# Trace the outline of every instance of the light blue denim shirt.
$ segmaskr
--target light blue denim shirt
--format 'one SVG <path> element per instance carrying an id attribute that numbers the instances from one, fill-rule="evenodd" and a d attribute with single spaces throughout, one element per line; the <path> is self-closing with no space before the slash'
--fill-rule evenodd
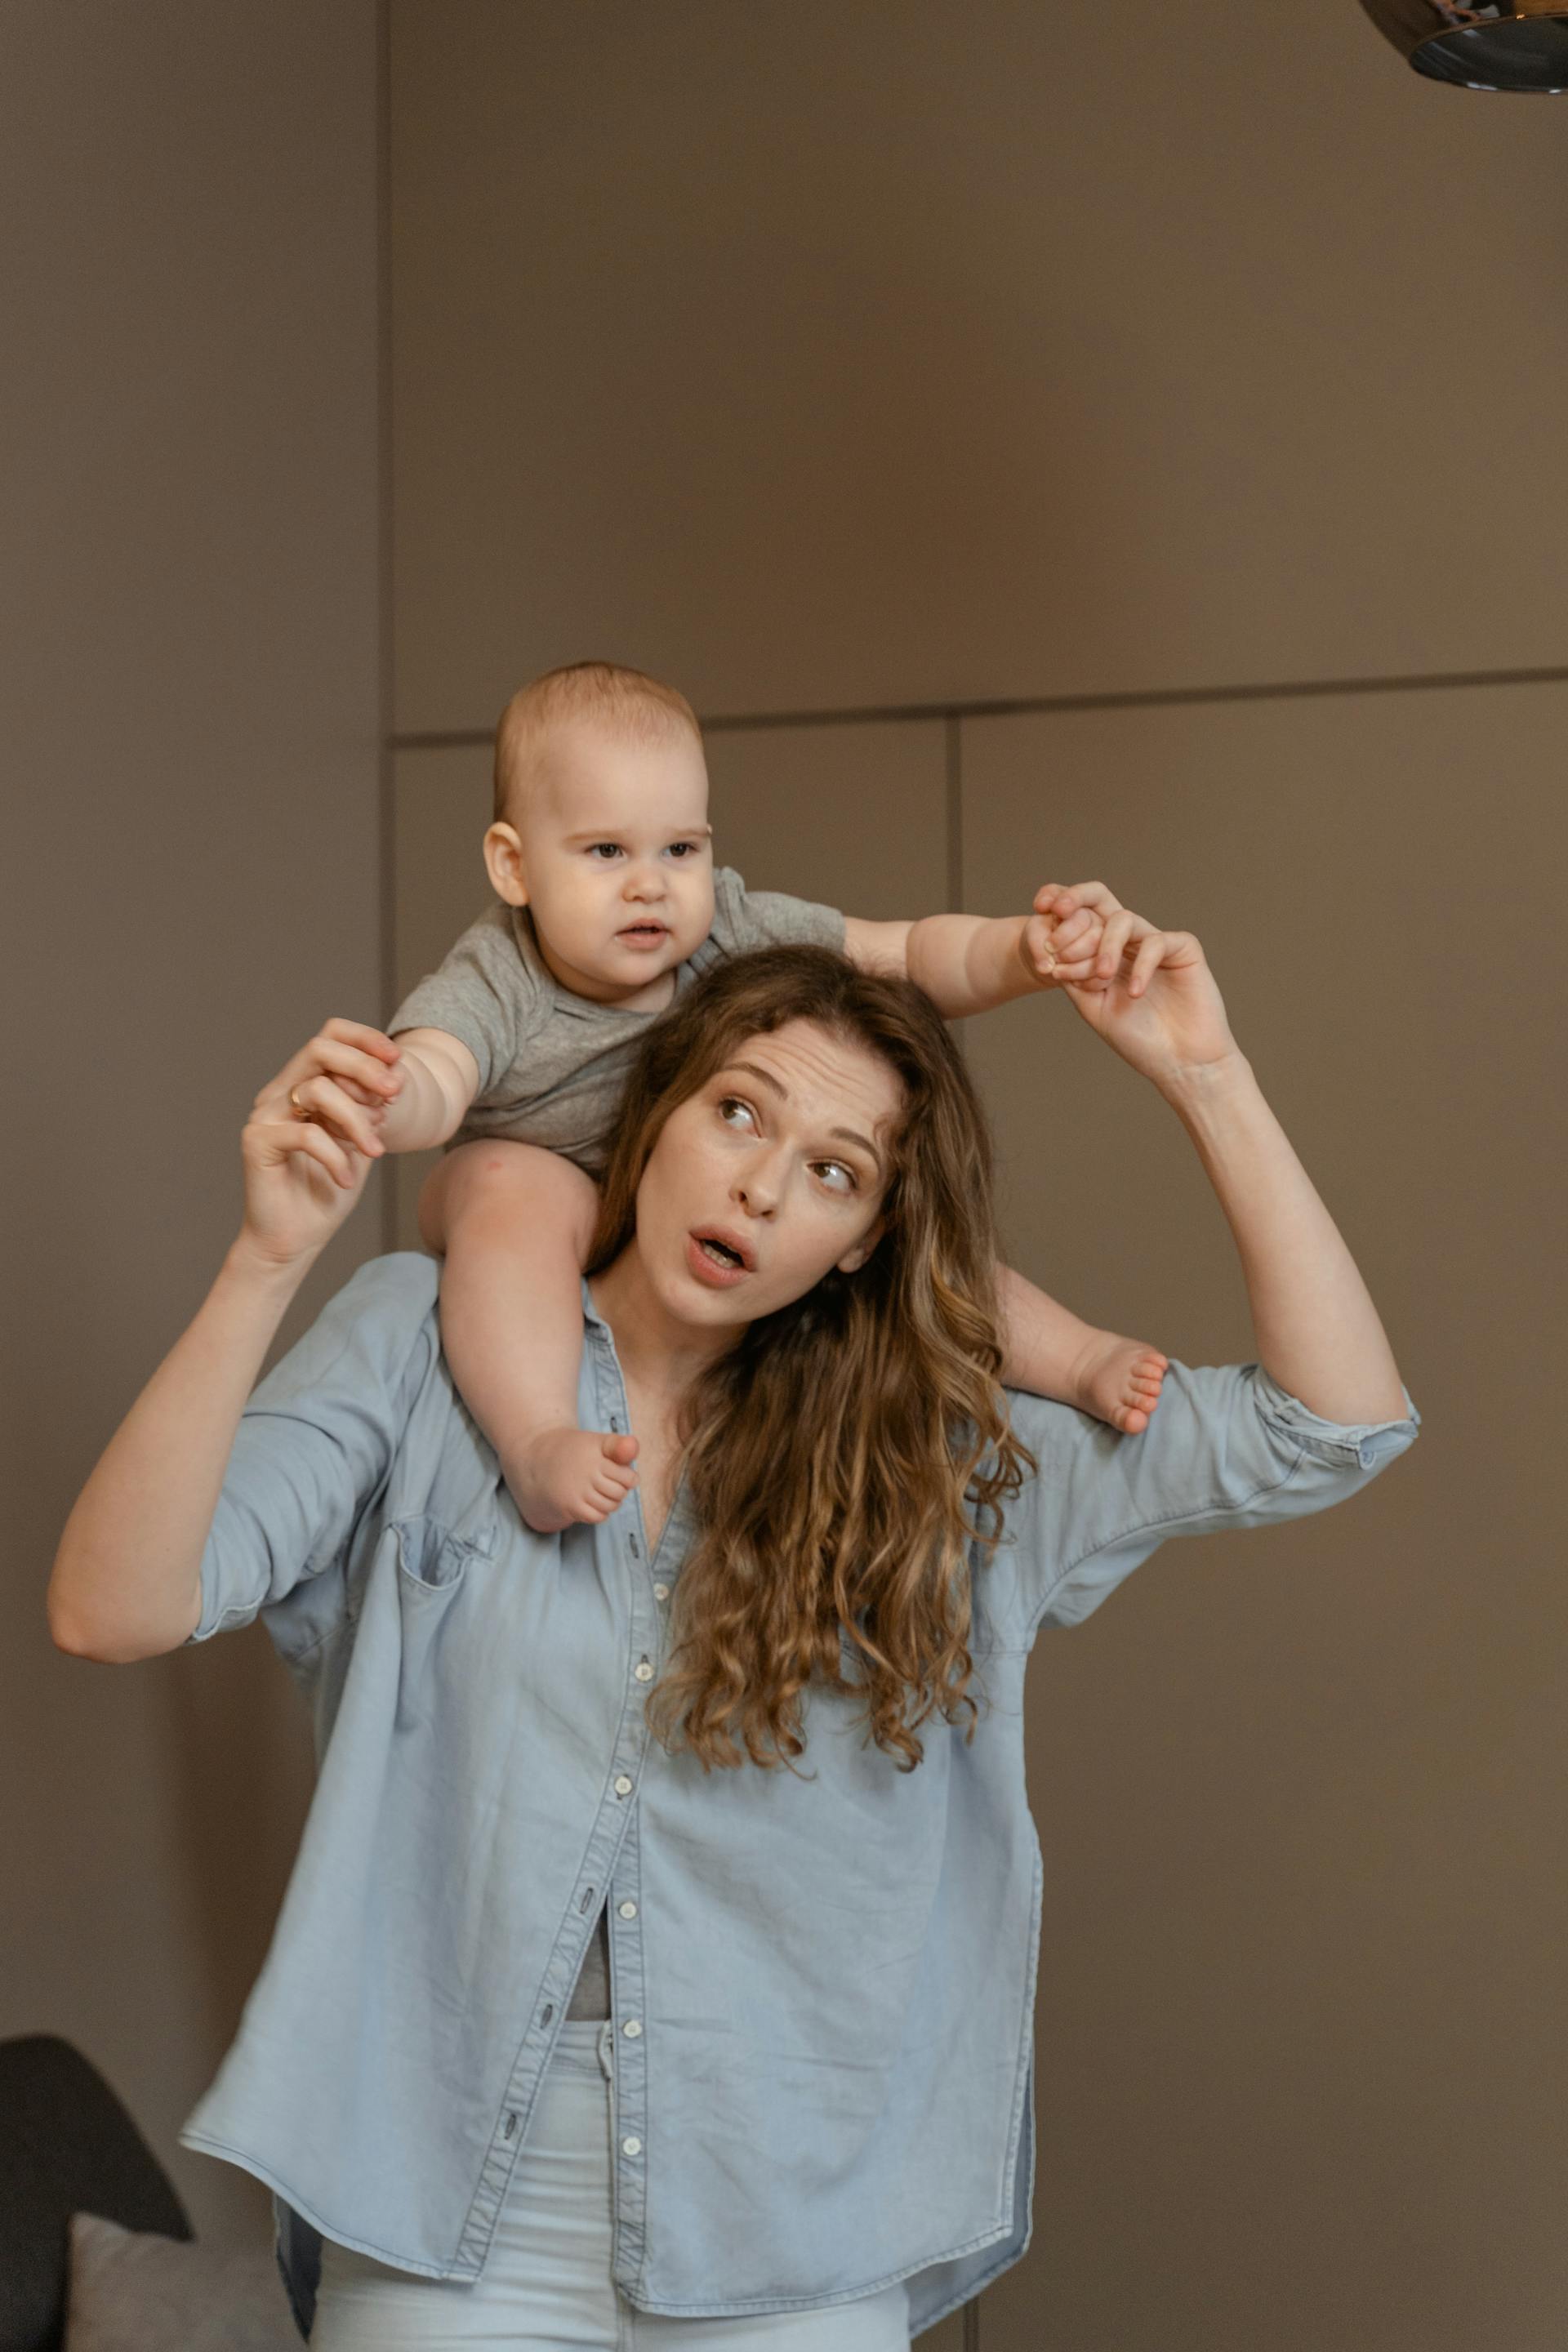
<path id="1" fill-rule="evenodd" d="M 243 1417 L 203 1564 L 199 1640 L 261 1616 L 314 1714 L 319 1782 L 269 1950 L 232 2048 L 182 2135 L 184 2145 L 247 2167 L 276 2192 L 280 2258 L 301 2328 L 310 2325 L 321 2233 L 403 2270 L 447 2281 L 477 2278 L 587 1942 L 608 1900 L 614 2036 L 614 2280 L 635 2306 L 656 2314 L 717 2316 L 832 2306 L 906 2279 L 916 2333 L 973 2294 L 1026 2251 L 1032 2187 L 1031 2030 L 1041 1908 L 1041 1855 L 1024 1787 L 1025 1664 L 1038 1629 L 1079 1622 L 1168 1536 L 1299 1516 L 1348 1496 L 1413 1439 L 1416 1419 L 1354 1428 L 1324 1423 L 1254 1367 L 1172 1370 L 1150 1431 L 1130 1440 L 1063 1406 L 1018 1393 L 1010 1410 L 1040 1469 L 1008 1509 L 1005 1547 L 975 1567 L 973 1652 L 989 1702 L 973 1739 L 931 1721 L 913 1773 L 866 1741 L 853 1694 L 809 1691 L 800 1769 L 705 1771 L 650 1739 L 642 1706 L 665 1658 L 669 1602 L 692 1529 L 680 1497 L 650 1559 L 636 1496 L 602 1525 L 542 1538 L 523 1527 L 439 1354 L 435 1264 L 400 1255 L 364 1266 L 257 1391 Z M 627 1405 L 611 1335 L 584 1292 L 584 1424 L 625 1429 Z"/>

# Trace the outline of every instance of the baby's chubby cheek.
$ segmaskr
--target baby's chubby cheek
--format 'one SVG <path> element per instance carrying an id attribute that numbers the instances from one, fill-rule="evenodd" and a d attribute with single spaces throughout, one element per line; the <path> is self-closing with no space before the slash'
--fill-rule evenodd
<path id="1" fill-rule="evenodd" d="M 683 961 L 707 939 L 711 930 L 715 914 L 715 898 L 710 869 L 700 875 L 682 878 L 676 919 L 672 926 L 679 954 L 676 960 Z"/>

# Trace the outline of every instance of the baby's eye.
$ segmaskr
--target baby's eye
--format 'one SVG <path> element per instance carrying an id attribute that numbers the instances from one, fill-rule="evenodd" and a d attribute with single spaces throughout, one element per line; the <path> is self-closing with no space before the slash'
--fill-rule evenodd
<path id="1" fill-rule="evenodd" d="M 689 859 L 697 855 L 699 845 L 689 841 L 681 841 L 669 844 L 667 853 L 673 858 L 679 860 Z"/>
<path id="2" fill-rule="evenodd" d="M 590 845 L 587 854 L 591 858 L 599 859 L 605 862 L 620 855 L 620 845 L 612 842 L 602 842 Z"/>

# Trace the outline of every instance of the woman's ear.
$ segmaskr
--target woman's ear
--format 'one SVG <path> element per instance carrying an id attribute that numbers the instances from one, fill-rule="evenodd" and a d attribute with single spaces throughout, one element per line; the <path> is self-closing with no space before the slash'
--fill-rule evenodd
<path id="1" fill-rule="evenodd" d="M 505 903 L 521 908 L 529 904 L 522 845 L 517 830 L 506 822 L 492 823 L 483 839 L 483 855 L 492 886 Z"/>
<path id="2" fill-rule="evenodd" d="M 879 1219 L 859 1244 L 837 1262 L 837 1269 L 847 1274 L 860 1270 L 871 1256 L 885 1230 L 885 1222 Z"/>

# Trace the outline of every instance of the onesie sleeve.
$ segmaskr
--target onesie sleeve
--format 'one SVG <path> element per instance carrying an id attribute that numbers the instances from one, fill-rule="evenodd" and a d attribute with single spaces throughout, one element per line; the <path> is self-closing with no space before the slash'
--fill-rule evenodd
<path id="1" fill-rule="evenodd" d="M 245 1624 L 336 1563 L 349 1546 L 364 1507 L 383 1489 L 405 1433 L 412 1405 L 439 1351 L 436 1316 L 437 1270 L 431 1260 L 411 1253 L 379 1258 L 360 1269 L 255 1390 L 241 1417 L 201 1565 L 202 1613 L 188 1643 Z"/>
<path id="2" fill-rule="evenodd" d="M 1142 1435 L 1126 1437 L 1068 1406 L 1021 1393 L 1008 1393 L 1013 1428 L 1037 1458 L 1037 1471 L 1004 1509 L 1005 1537 L 983 1573 L 986 1606 L 1000 1637 L 1016 1646 L 1029 1646 L 1042 1625 L 1068 1626 L 1082 1621 L 1169 1537 L 1256 1526 L 1312 1513 L 1349 1497 L 1414 1442 L 1421 1418 L 1406 1394 L 1406 1417 L 1379 1423 L 1346 1425 L 1326 1421 L 1284 1390 L 1258 1364 L 1194 1369 L 1172 1362 L 1153 1419 Z"/>
<path id="3" fill-rule="evenodd" d="M 397 1009 L 388 1025 L 389 1035 L 422 1026 L 442 1030 L 468 1046 L 479 1066 L 475 1102 L 481 1104 L 502 1088 L 507 1075 L 522 1057 L 537 1022 L 540 996 L 538 979 L 514 940 L 510 911 L 496 901 L 463 933 L 435 972 L 422 979 Z"/>
<path id="4" fill-rule="evenodd" d="M 821 945 L 843 952 L 846 934 L 845 916 L 837 908 L 775 892 L 749 892 L 738 872 L 720 867 L 714 874 L 715 916 L 710 939 L 724 954 L 735 954 L 769 945 Z"/>

